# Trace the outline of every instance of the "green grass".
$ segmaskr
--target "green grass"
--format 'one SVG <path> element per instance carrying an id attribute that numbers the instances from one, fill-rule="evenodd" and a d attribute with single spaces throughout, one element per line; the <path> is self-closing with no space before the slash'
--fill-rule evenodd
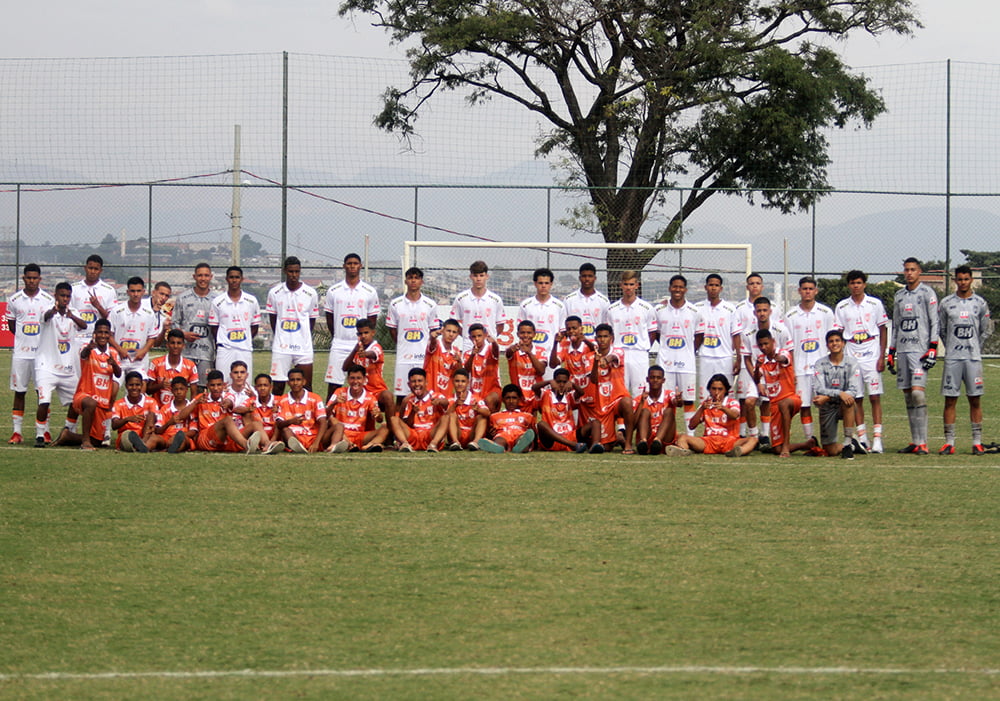
<path id="1" fill-rule="evenodd" d="M 996 698 L 1000 649 L 997 457 L 871 456 L 848 462 L 837 459 L 751 457 L 743 460 L 554 455 L 498 456 L 461 454 L 247 458 L 235 455 L 143 456 L 62 449 L 0 449 L 0 696 L 16 698 L 332 698 L 874 698 Z M 362 670 L 439 670 L 428 674 L 85 678 L 41 678 L 46 673 Z M 901 401 L 891 392 L 887 409 L 887 450 L 906 443 Z M 986 439 L 995 439 L 997 402 L 986 402 Z M 523 668 L 507 674 L 439 673 L 460 668 Z M 932 398 L 932 434 L 940 434 L 940 397 Z M 694 668 L 760 668 L 757 672 L 729 673 Z M 870 670 L 863 673 L 814 673 L 830 667 Z M 959 434 L 967 451 L 967 420 L 960 411 Z M 987 389 L 1000 386 L 1000 373 L 990 368 Z M 553 668 L 595 668 L 589 672 L 553 672 Z"/>

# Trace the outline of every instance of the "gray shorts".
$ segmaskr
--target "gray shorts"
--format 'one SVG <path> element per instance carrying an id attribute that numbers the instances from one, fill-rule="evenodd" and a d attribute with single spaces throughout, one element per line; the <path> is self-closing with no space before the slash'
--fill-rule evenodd
<path id="1" fill-rule="evenodd" d="M 838 439 L 838 424 L 842 417 L 843 404 L 839 398 L 830 398 L 830 400 L 819 406 L 819 417 L 821 446 L 824 446 L 840 442 Z"/>
<path id="2" fill-rule="evenodd" d="M 966 389 L 966 395 L 970 397 L 982 396 L 984 393 L 983 372 L 982 362 L 975 360 L 950 360 L 946 359 L 944 363 L 941 387 L 941 394 L 946 397 L 956 397 L 960 396 L 963 382 Z"/>
<path id="3" fill-rule="evenodd" d="M 921 362 L 921 353 L 911 352 L 905 353 L 897 353 L 896 359 L 897 377 L 897 388 L 905 390 L 915 387 L 927 387 L 927 371 L 923 369 Z"/>

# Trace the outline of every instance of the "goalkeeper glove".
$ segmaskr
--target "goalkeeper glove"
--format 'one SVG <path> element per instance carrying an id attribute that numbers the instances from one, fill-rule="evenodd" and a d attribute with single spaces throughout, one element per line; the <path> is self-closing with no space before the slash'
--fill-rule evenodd
<path id="1" fill-rule="evenodd" d="M 896 368 L 895 364 L 896 358 L 896 347 L 891 347 L 888 352 L 887 361 L 887 367 L 891 374 L 896 375 Z"/>
<path id="2" fill-rule="evenodd" d="M 925 370 L 929 370 L 933 368 L 936 363 L 937 350 L 938 342 L 931 342 L 928 350 L 921 358 L 922 366 Z"/>

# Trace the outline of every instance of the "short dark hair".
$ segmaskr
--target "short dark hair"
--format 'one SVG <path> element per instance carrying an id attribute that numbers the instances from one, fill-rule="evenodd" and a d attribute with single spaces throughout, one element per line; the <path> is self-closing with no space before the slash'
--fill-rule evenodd
<path id="1" fill-rule="evenodd" d="M 595 335 L 601 331 L 607 331 L 613 335 L 614 335 L 614 331 L 613 327 L 609 324 L 605 323 L 600 323 L 595 328 Z"/>
<path id="2" fill-rule="evenodd" d="M 653 365 L 648 368 L 647 373 L 647 377 L 650 372 L 657 371 L 665 375 L 665 371 L 663 367 L 659 365 Z"/>
<path id="3" fill-rule="evenodd" d="M 242 277 L 244 273 L 242 268 L 239 266 L 233 265 L 226 268 L 226 274 L 227 278 L 231 272 L 238 272 Z"/>
<path id="4" fill-rule="evenodd" d="M 287 375 L 290 379 L 291 374 L 297 374 L 305 377 L 305 373 L 303 369 L 297 365 L 292 367 L 292 368 L 288 370 Z"/>
<path id="5" fill-rule="evenodd" d="M 963 264 L 955 268 L 954 275 L 964 274 L 966 275 L 973 276 L 973 272 L 972 268 L 968 265 Z"/>
<path id="6" fill-rule="evenodd" d="M 534 271 L 533 276 L 533 282 L 538 282 L 539 277 L 548 277 L 550 281 L 554 281 L 554 275 L 551 269 L 547 268 L 539 268 Z"/>
<path id="7" fill-rule="evenodd" d="M 488 273 L 489 269 L 487 263 L 481 260 L 477 260 L 470 264 L 470 274 L 473 275 L 485 273 Z"/>
<path id="8" fill-rule="evenodd" d="M 167 337 L 168 339 L 173 338 L 179 338 L 183 341 L 185 338 L 184 333 L 181 329 L 173 328 L 168 332 Z"/>
<path id="9" fill-rule="evenodd" d="M 22 274 L 26 274 L 30 272 L 41 274 L 41 269 L 39 265 L 35 263 L 30 263 L 24 266 Z"/>
<path id="10" fill-rule="evenodd" d="M 72 285 L 69 283 L 64 281 L 59 283 L 55 287 L 55 291 L 66 290 L 72 292 Z"/>
<path id="11" fill-rule="evenodd" d="M 143 380 L 142 374 L 136 371 L 130 371 L 125 375 L 124 379 L 125 385 L 132 379 L 137 379 L 141 381 Z"/>
<path id="12" fill-rule="evenodd" d="M 244 369 L 248 369 L 246 362 L 242 360 L 234 360 L 230 365 L 230 372 L 238 366 L 242 366 Z"/>
<path id="13" fill-rule="evenodd" d="M 724 282 L 722 276 L 717 273 L 711 273 L 707 275 L 705 281 L 707 285 L 712 279 L 717 279 L 720 285 Z"/>
<path id="14" fill-rule="evenodd" d="M 566 317 L 564 324 L 568 324 L 569 322 L 574 321 L 581 324 L 583 323 L 581 317 L 575 315 L 571 315 Z"/>
<path id="15" fill-rule="evenodd" d="M 825 339 L 827 342 L 833 337 L 839 337 L 844 340 L 843 332 L 839 329 L 831 329 L 825 334 Z"/>
<path id="16" fill-rule="evenodd" d="M 358 319 L 355 323 L 355 329 L 372 328 L 372 325 L 370 321 L 367 317 L 363 317 Z"/>
<path id="17" fill-rule="evenodd" d="M 85 264 L 88 263 L 95 262 L 99 264 L 103 268 L 104 263 L 103 259 L 100 255 L 96 254 L 92 254 L 86 258 Z"/>
<path id="18" fill-rule="evenodd" d="M 225 381 L 225 377 L 222 371 L 217 369 L 213 369 L 207 374 L 206 379 L 206 383 L 214 380 L 218 380 Z"/>
<path id="19" fill-rule="evenodd" d="M 270 375 L 266 373 L 258 373 L 254 378 L 254 385 L 258 381 L 263 378 L 268 380 L 268 381 L 273 383 L 272 379 Z"/>
<path id="20" fill-rule="evenodd" d="M 711 386 L 714 382 L 721 382 L 725 388 L 726 393 L 730 392 L 731 384 L 728 378 L 725 374 L 718 373 L 709 378 L 706 388 Z"/>
<path id="21" fill-rule="evenodd" d="M 860 270 L 855 269 L 850 271 L 846 274 L 846 281 L 849 283 L 855 280 L 859 279 L 864 282 L 867 282 L 867 275 Z"/>
<path id="22" fill-rule="evenodd" d="M 142 277 L 136 276 L 128 278 L 126 285 L 127 287 L 135 285 L 140 285 L 145 289 L 145 283 Z"/>
<path id="23" fill-rule="evenodd" d="M 767 304 L 768 306 L 772 306 L 770 299 L 764 296 L 759 296 L 754 302 L 754 307 L 760 305 Z"/>
<path id="24" fill-rule="evenodd" d="M 346 374 L 348 375 L 359 372 L 364 375 L 368 375 L 367 374 L 366 368 L 358 364 L 351 364 L 347 369 Z"/>
<path id="25" fill-rule="evenodd" d="M 352 252 L 345 255 L 343 262 L 345 264 L 352 259 L 356 259 L 360 263 L 362 262 L 361 255 Z"/>
<path id="26" fill-rule="evenodd" d="M 172 290 L 172 286 L 168 282 L 164 281 L 158 281 L 153 287 L 154 290 L 159 288 L 164 287 L 168 290 Z"/>
<path id="27" fill-rule="evenodd" d="M 688 284 L 686 277 L 681 274 L 676 274 L 671 277 L 669 281 L 669 285 L 673 285 L 674 281 L 681 281 L 686 288 Z"/>
<path id="28" fill-rule="evenodd" d="M 186 387 L 189 386 L 188 380 L 184 377 L 179 375 L 173 378 L 170 382 L 170 386 L 181 385 Z"/>
<path id="29" fill-rule="evenodd" d="M 295 256 L 287 256 L 283 263 L 283 268 L 286 268 L 292 265 L 297 265 L 301 267 L 301 262 L 299 258 Z"/>
<path id="30" fill-rule="evenodd" d="M 904 266 L 909 263 L 916 264 L 922 271 L 923 266 L 920 260 L 915 257 L 911 256 L 906 258 L 903 262 Z"/>
<path id="31" fill-rule="evenodd" d="M 535 324 L 531 320 L 525 319 L 519 322 L 517 326 L 518 332 L 523 327 L 529 327 L 533 332 L 536 328 Z"/>
<path id="32" fill-rule="evenodd" d="M 469 378 L 470 374 L 465 368 L 459 367 L 452 374 L 452 378 L 456 377 L 460 375 L 465 376 L 463 377 Z"/>
<path id="33" fill-rule="evenodd" d="M 766 329 L 761 329 L 757 331 L 755 336 L 758 343 L 763 340 L 768 339 L 774 339 L 770 331 Z"/>
<path id="34" fill-rule="evenodd" d="M 511 392 L 516 393 L 519 398 L 523 398 L 523 392 L 521 388 L 516 384 L 511 383 L 503 386 L 501 393 L 501 398 Z"/>
<path id="35" fill-rule="evenodd" d="M 481 323 L 476 322 L 468 327 L 468 333 L 471 335 L 472 332 L 479 330 L 485 332 L 485 326 Z"/>
<path id="36" fill-rule="evenodd" d="M 798 282 L 799 286 L 800 287 L 806 284 L 811 284 L 815 286 L 818 284 L 815 278 L 811 276 L 805 276 L 800 278 Z"/>
<path id="37" fill-rule="evenodd" d="M 404 278 L 413 277 L 418 277 L 423 280 L 424 276 L 424 273 L 422 269 L 415 266 L 413 266 L 406 270 L 404 274 Z"/>
<path id="38" fill-rule="evenodd" d="M 755 277 L 761 279 L 762 283 L 763 282 L 763 278 L 761 274 L 756 272 L 752 272 L 746 277 L 746 281 L 748 284 L 750 280 Z"/>
<path id="39" fill-rule="evenodd" d="M 459 331 L 461 331 L 461 324 L 458 320 L 453 318 L 449 318 L 442 323 L 442 328 L 449 325 L 458 327 Z"/>
<path id="40" fill-rule="evenodd" d="M 407 375 L 408 379 L 417 376 L 421 376 L 426 378 L 426 371 L 421 367 L 415 367 L 410 369 Z"/>
<path id="41" fill-rule="evenodd" d="M 596 274 L 597 270 L 594 264 L 588 262 L 584 262 L 579 268 L 578 273 L 591 272 Z"/>
<path id="42" fill-rule="evenodd" d="M 554 371 L 553 375 L 553 379 L 562 376 L 569 377 L 570 375 L 569 370 L 564 367 L 559 367 Z"/>
<path id="43" fill-rule="evenodd" d="M 101 328 L 106 328 L 111 329 L 111 322 L 107 319 L 101 318 L 96 321 L 94 325 L 94 329 Z"/>
<path id="44" fill-rule="evenodd" d="M 205 268 L 211 271 L 211 267 L 209 263 L 204 261 L 197 263 L 194 269 L 196 273 L 199 269 Z"/>

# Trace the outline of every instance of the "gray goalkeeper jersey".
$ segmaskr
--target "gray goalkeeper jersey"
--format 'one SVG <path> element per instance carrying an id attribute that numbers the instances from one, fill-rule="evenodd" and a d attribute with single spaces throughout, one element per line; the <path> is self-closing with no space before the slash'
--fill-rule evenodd
<path id="1" fill-rule="evenodd" d="M 988 306 L 985 300 L 978 295 L 974 294 L 967 298 L 962 298 L 953 293 L 939 302 L 940 330 L 947 360 L 981 360 L 981 352 L 982 344 L 992 331 L 992 323 Z"/>
<path id="2" fill-rule="evenodd" d="M 838 397 L 840 392 L 846 391 L 855 397 L 863 396 L 863 386 L 860 366 L 856 360 L 845 352 L 841 363 L 836 365 L 830 360 L 829 356 L 823 358 L 816 362 L 813 371 L 813 394 L 818 395 L 823 395 L 831 397 Z"/>
<path id="3" fill-rule="evenodd" d="M 917 353 L 924 354 L 928 349 L 930 343 L 939 339 L 938 322 L 938 303 L 936 293 L 927 284 L 919 283 L 912 291 L 904 287 L 896 292 L 894 299 L 893 324 L 893 346 L 900 352 Z"/>

